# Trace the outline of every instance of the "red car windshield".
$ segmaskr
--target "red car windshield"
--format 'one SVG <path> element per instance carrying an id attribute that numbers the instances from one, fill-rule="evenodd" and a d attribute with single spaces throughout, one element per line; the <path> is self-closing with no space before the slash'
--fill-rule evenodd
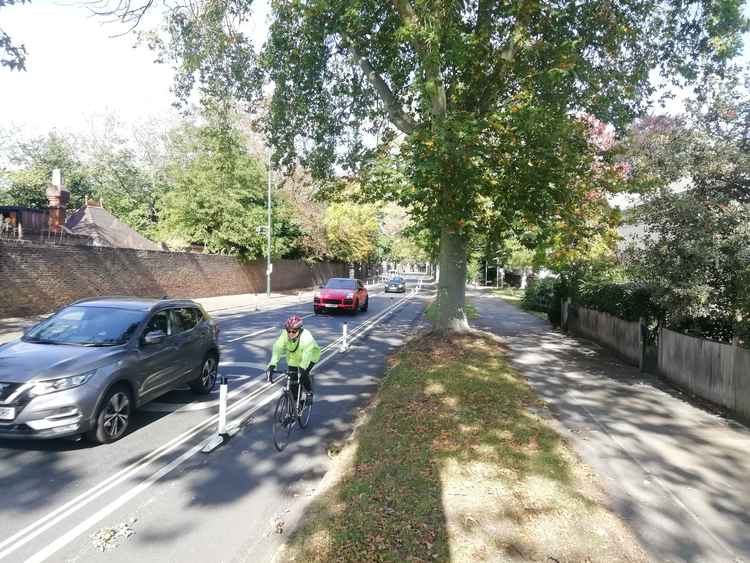
<path id="1" fill-rule="evenodd" d="M 328 281 L 324 287 L 327 289 L 343 289 L 352 290 L 356 289 L 357 285 L 355 280 L 349 279 L 343 279 L 333 278 L 328 280 Z"/>

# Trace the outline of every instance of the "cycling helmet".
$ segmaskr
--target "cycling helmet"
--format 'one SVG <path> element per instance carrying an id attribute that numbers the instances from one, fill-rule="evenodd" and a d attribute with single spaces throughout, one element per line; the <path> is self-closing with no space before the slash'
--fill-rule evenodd
<path id="1" fill-rule="evenodd" d="M 303 319 L 297 315 L 292 315 L 286 320 L 284 324 L 284 328 L 287 332 L 296 330 L 301 331 L 303 324 Z"/>

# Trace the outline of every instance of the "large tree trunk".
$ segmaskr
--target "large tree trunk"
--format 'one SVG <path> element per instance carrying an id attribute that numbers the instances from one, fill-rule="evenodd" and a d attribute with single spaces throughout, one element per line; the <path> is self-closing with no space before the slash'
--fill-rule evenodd
<path id="1" fill-rule="evenodd" d="M 468 324 L 464 309 L 465 301 L 466 273 L 467 265 L 466 258 L 467 240 L 465 236 L 450 231 L 444 226 L 441 233 L 438 293 L 439 315 L 435 328 L 440 332 L 455 331 L 463 332 L 469 330 Z"/>

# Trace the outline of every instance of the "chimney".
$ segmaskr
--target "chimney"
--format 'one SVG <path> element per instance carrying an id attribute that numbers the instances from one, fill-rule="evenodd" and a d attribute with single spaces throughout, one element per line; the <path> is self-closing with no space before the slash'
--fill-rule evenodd
<path id="1" fill-rule="evenodd" d="M 66 207 L 70 198 L 70 192 L 64 188 L 62 174 L 59 168 L 52 171 L 52 181 L 46 191 L 46 195 L 49 203 L 49 231 L 57 233 L 61 232 L 62 228 L 65 223 L 66 215 Z"/>

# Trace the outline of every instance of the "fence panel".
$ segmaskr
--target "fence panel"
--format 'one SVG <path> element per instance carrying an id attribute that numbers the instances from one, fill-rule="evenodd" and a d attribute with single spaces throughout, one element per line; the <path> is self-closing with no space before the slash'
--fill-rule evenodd
<path id="1" fill-rule="evenodd" d="M 630 322 L 605 313 L 578 306 L 575 314 L 569 318 L 569 328 L 574 332 L 598 342 L 610 348 L 635 366 L 639 365 L 641 355 L 640 342 L 640 326 L 638 322 Z"/>
<path id="2" fill-rule="evenodd" d="M 750 350 L 742 348 L 737 348 L 737 352 L 734 356 L 733 369 L 733 376 L 735 391 L 735 411 L 746 420 L 750 420 Z"/>
<path id="3" fill-rule="evenodd" d="M 706 399 L 736 411 L 745 416 L 750 415 L 750 382 L 747 381 L 750 368 L 750 351 L 739 347 L 689 336 L 666 329 L 662 329 L 660 334 L 658 368 L 663 375 L 675 383 Z"/>

